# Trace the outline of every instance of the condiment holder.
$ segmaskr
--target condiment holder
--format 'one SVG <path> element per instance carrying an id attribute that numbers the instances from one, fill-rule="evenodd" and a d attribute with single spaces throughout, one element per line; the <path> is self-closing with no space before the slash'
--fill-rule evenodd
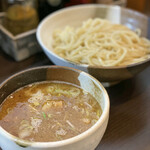
<path id="1" fill-rule="evenodd" d="M 36 28 L 38 24 L 39 21 L 37 12 L 36 8 L 36 4 L 34 0 L 30 1 L 32 0 L 15 0 L 10 3 L 8 3 L 8 6 L 5 12 L 0 14 L 0 41 L 1 41 L 0 45 L 5 52 L 9 55 L 13 57 L 16 61 L 20 61 L 40 51 L 41 51 L 40 47 L 37 42 L 35 34 L 36 32 Z"/>

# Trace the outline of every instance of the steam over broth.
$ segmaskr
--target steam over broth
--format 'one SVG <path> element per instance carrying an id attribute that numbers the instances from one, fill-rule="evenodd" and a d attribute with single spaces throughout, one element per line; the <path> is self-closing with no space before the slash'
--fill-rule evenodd
<path id="1" fill-rule="evenodd" d="M 80 88 L 74 85 L 63 82 L 38 82 L 40 83 L 35 83 L 24 87 L 16 91 L 7 97 L 4 102 L 0 106 L 0 125 L 7 131 L 11 134 L 25 140 L 39 142 L 49 142 L 62 140 L 70 138 L 75 136 L 85 131 L 95 124 L 101 115 L 102 111 L 99 104 L 92 95 Z"/>

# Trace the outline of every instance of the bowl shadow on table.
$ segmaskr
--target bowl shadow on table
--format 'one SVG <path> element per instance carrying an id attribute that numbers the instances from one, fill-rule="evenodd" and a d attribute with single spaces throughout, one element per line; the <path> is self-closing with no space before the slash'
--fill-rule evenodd
<path id="1" fill-rule="evenodd" d="M 126 102 L 130 100 L 133 95 L 133 92 L 135 87 L 133 79 L 130 79 L 122 81 L 121 82 L 115 85 L 108 87 L 106 87 L 106 89 L 110 97 L 110 102 L 111 106 L 116 105 L 118 105 Z"/>
<path id="2" fill-rule="evenodd" d="M 143 128 L 146 124 L 146 117 L 138 115 L 135 115 L 139 112 L 140 114 L 145 107 L 143 103 L 143 101 L 140 97 L 141 92 L 141 88 L 138 84 L 136 79 L 132 78 L 124 81 L 114 86 L 107 88 L 106 89 L 110 97 L 110 101 L 111 105 L 110 110 L 110 117 L 107 129 L 105 134 L 101 142 L 100 146 L 98 146 L 96 150 L 101 150 L 101 149 L 103 146 L 104 143 L 105 145 L 113 142 L 113 143 L 117 141 L 124 140 L 128 139 L 128 138 L 133 136 L 142 130 Z"/>

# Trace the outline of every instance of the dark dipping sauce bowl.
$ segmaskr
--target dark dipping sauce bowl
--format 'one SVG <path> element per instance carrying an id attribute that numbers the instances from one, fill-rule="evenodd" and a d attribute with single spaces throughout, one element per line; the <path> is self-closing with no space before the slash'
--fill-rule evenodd
<path id="1" fill-rule="evenodd" d="M 22 71 L 22 72 L 17 73 L 14 75 L 5 80 L 0 86 L 0 105 L 5 99 L 7 99 L 5 98 L 18 89 L 32 83 L 43 81 L 61 81 L 73 84 L 78 86 L 90 93 L 98 102 L 100 105 L 102 109 L 102 114 L 97 122 L 90 128 L 84 132 L 74 137 L 65 140 L 53 142 L 32 142 L 26 141 L 12 135 L 5 130 L 0 126 L 0 147 L 4 150 L 22 150 L 24 146 L 26 150 L 78 150 L 94 150 L 97 146 L 101 140 L 103 136 L 107 126 L 109 117 L 109 111 L 110 107 L 108 94 L 102 84 L 96 79 L 90 75 L 82 71 L 75 69 L 67 67 L 57 66 L 43 66 L 41 67 L 37 67 Z"/>

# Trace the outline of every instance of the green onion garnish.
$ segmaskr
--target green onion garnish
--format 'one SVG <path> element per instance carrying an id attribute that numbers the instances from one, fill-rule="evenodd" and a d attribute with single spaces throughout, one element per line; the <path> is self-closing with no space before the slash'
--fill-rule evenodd
<path id="1" fill-rule="evenodd" d="M 46 115 L 43 111 L 42 114 L 44 118 L 45 119 L 46 119 Z"/>

